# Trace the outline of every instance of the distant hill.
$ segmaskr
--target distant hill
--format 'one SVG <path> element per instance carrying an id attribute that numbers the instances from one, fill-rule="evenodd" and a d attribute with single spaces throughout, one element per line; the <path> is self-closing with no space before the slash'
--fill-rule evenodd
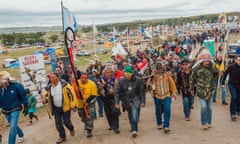
<path id="1" fill-rule="evenodd" d="M 43 27 L 37 26 L 39 27 L 14 27 L 4 28 L 0 28 L 0 33 L 14 33 L 12 32 L 19 33 L 23 33 L 38 32 L 49 32 L 60 31 L 62 30 L 62 26 L 57 26 L 47 27 Z"/>
<path id="2" fill-rule="evenodd" d="M 121 29 L 125 29 L 126 27 L 133 28 L 134 28 L 133 25 L 139 25 L 144 26 L 160 24 L 175 24 L 180 22 L 183 23 L 195 21 L 200 20 L 213 20 L 210 22 L 213 22 L 218 19 L 217 18 L 219 14 L 210 14 L 193 16 L 185 17 L 170 18 L 164 19 L 157 19 L 142 21 L 143 20 L 127 22 L 117 23 L 111 23 L 107 24 L 99 25 L 99 29 L 102 30 L 104 29 L 101 27 L 109 27 L 116 26 L 116 28 Z M 3 33 L 14 33 L 12 32 L 19 33 L 40 32 L 49 32 L 62 31 L 62 26 L 41 27 L 40 26 L 36 27 L 16 27 L 4 28 L 0 28 L 0 34 Z M 240 16 L 240 12 L 228 12 L 227 15 L 230 16 Z M 84 25 L 85 26 L 79 26 L 82 28 L 90 27 L 92 26 L 88 26 Z"/>

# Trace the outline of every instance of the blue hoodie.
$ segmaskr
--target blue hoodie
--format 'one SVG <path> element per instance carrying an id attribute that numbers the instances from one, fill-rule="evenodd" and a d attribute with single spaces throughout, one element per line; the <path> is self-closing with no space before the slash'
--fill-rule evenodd
<path id="1" fill-rule="evenodd" d="M 22 103 L 24 105 L 28 105 L 28 101 L 24 87 L 19 83 L 14 82 L 10 82 L 5 91 L 4 89 L 0 87 L 0 107 L 5 110 L 10 110 L 19 107 L 21 107 Z"/>

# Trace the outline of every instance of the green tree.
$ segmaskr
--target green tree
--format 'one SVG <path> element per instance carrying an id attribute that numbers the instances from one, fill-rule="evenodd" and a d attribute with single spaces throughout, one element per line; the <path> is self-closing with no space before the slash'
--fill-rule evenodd
<path id="1" fill-rule="evenodd" d="M 55 35 L 52 35 L 48 38 L 54 43 L 58 41 L 58 35 L 54 34 Z"/>

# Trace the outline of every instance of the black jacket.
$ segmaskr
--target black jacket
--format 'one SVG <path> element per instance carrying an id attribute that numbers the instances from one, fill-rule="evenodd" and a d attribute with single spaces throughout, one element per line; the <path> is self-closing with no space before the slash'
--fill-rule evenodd
<path id="1" fill-rule="evenodd" d="M 125 77 L 121 79 L 120 80 L 117 87 L 114 97 L 115 97 L 115 104 L 119 104 L 120 100 L 122 101 L 123 106 L 127 109 L 131 107 L 136 107 L 140 106 L 141 103 L 145 103 L 145 97 L 144 84 L 142 80 L 138 78 L 134 75 L 133 76 L 131 80 L 127 80 Z"/>

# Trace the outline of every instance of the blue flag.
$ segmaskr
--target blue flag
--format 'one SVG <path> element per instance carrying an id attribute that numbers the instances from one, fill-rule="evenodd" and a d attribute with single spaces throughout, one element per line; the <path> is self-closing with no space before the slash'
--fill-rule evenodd
<path id="1" fill-rule="evenodd" d="M 144 33 L 144 27 L 141 27 L 140 29 L 140 33 Z"/>
<path id="2" fill-rule="evenodd" d="M 63 23 L 64 31 L 69 27 L 70 27 L 74 30 L 72 31 L 76 31 L 77 27 L 77 22 L 75 16 L 67 9 L 69 8 L 65 8 L 63 5 Z"/>

